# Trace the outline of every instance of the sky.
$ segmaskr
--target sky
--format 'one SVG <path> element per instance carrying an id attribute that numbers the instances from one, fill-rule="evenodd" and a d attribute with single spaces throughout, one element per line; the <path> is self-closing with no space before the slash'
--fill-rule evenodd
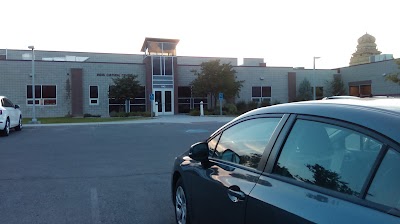
<path id="1" fill-rule="evenodd" d="M 239 64 L 243 58 L 263 58 L 268 66 L 276 66 L 313 68 L 313 56 L 322 57 L 316 61 L 316 69 L 330 69 L 348 66 L 351 56 L 355 52 L 358 38 L 367 32 L 375 37 L 378 50 L 385 54 L 392 54 L 396 58 L 400 58 L 400 34 L 398 16 L 400 1 L 396 0 L 254 0 L 145 0 L 115 0 L 111 1 L 97 0 L 11 0 L 0 0 L 1 29 L 0 36 L 0 49 L 26 49 L 30 45 L 34 45 L 37 50 L 118 53 L 139 54 L 145 37 L 171 38 L 180 40 L 177 49 L 177 56 L 230 57 L 239 59 Z"/>

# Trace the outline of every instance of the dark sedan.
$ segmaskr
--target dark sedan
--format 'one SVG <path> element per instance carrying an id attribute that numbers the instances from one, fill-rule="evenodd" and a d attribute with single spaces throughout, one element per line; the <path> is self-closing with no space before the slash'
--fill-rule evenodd
<path id="1" fill-rule="evenodd" d="M 172 178 L 172 193 L 177 223 L 208 223 L 358 223 L 400 223 L 400 99 L 375 99 L 340 99 L 283 104 L 254 110 L 240 116 L 225 125 L 212 134 L 206 141 L 192 145 L 188 151 L 175 159 Z"/>

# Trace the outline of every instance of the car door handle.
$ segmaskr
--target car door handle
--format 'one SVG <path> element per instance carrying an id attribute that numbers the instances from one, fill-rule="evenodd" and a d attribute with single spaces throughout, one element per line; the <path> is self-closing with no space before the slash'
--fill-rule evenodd
<path id="1" fill-rule="evenodd" d="M 244 201 L 245 200 L 245 196 L 244 192 L 241 191 L 239 187 L 235 185 L 236 186 L 230 186 L 232 187 L 228 188 L 228 197 L 233 201 L 231 202 L 235 202 L 235 203 L 240 201 Z"/>

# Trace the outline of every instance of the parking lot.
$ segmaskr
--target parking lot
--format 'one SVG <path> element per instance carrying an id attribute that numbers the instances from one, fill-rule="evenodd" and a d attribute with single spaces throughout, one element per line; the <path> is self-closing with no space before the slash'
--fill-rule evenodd
<path id="1" fill-rule="evenodd" d="M 24 127 L 23 132 L 12 132 L 9 137 L 0 138 L 0 223 L 147 223 L 174 223 L 174 209 L 171 202 L 170 177 L 174 157 L 188 149 L 192 143 L 203 140 L 217 128 L 224 124 L 228 119 L 218 122 L 213 121 L 192 123 L 184 122 L 178 123 L 150 122 L 123 124 L 101 124 L 54 126 L 38 126 Z"/>

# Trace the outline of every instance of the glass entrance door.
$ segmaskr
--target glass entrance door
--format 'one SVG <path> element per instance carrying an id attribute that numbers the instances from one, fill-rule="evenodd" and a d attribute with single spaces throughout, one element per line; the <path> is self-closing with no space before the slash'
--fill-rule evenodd
<path id="1" fill-rule="evenodd" d="M 172 115 L 174 114 L 173 107 L 174 109 L 173 100 L 173 90 L 171 89 L 158 89 L 160 90 L 155 89 L 154 91 L 155 97 L 155 101 L 158 102 L 158 111 L 159 115 Z"/>

